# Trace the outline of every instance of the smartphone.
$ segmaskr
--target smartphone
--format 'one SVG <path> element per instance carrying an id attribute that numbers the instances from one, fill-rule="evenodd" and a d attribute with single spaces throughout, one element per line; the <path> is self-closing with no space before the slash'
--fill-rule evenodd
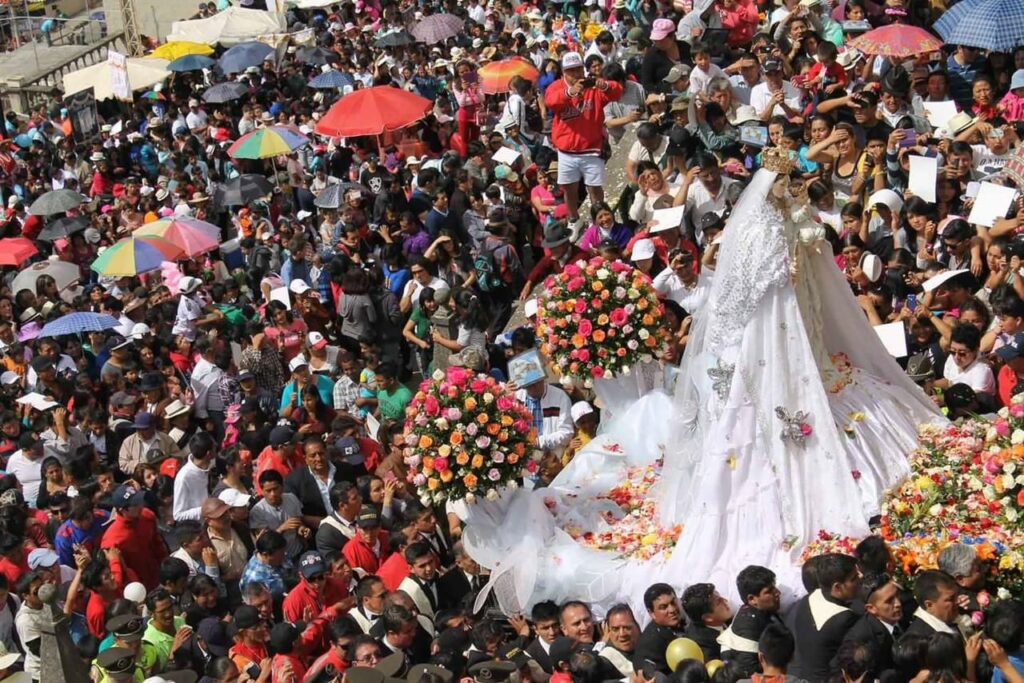
<path id="1" fill-rule="evenodd" d="M 913 147 L 917 145 L 916 135 L 912 135 L 908 134 L 904 139 L 900 140 L 898 144 L 898 148 L 909 148 Z"/>
<path id="2" fill-rule="evenodd" d="M 466 72 L 462 77 L 463 82 L 467 84 L 474 84 L 478 83 L 479 79 L 478 73 L 475 71 Z"/>
<path id="3" fill-rule="evenodd" d="M 916 294 L 908 294 L 906 298 L 906 306 L 911 312 L 915 311 L 917 304 L 917 298 Z"/>
<path id="4" fill-rule="evenodd" d="M 596 83 L 596 79 L 593 77 L 586 77 L 580 81 L 583 88 L 590 88 L 595 87 Z"/>

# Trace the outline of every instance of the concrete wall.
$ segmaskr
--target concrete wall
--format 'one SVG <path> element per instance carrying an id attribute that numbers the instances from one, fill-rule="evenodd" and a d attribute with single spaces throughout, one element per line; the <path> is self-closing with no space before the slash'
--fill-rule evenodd
<path id="1" fill-rule="evenodd" d="M 170 31 L 172 22 L 185 19 L 196 13 L 199 4 L 198 0 L 134 0 L 136 20 L 141 34 L 147 36 L 157 36 L 162 42 Z M 121 31 L 123 27 L 121 4 L 118 0 L 103 0 L 103 5 L 111 32 Z"/>

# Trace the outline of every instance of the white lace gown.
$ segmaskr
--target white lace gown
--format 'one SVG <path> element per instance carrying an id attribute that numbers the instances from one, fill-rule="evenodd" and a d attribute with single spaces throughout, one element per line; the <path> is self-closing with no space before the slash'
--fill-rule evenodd
<path id="1" fill-rule="evenodd" d="M 523 610 L 539 600 L 585 599 L 601 609 L 623 600 L 643 615 L 642 591 L 654 581 L 665 581 L 681 590 L 691 583 L 711 581 L 735 602 L 735 575 L 750 563 L 775 569 L 785 594 L 791 597 L 801 593 L 797 558 L 819 531 L 864 535 L 885 491 L 910 473 L 905 455 L 915 447 L 918 424 L 942 419 L 930 400 L 903 373 L 872 330 L 833 260 L 822 229 L 807 209 L 782 211 L 767 199 L 776 175 L 761 169 L 741 197 L 726 228 L 717 268 L 701 312 L 696 316 L 671 397 L 659 390 L 616 406 L 618 415 L 609 427 L 575 457 L 548 489 L 511 494 L 498 505 L 471 513 L 465 536 L 471 555 L 493 571 L 492 584 L 505 610 Z M 578 545 L 565 530 L 571 527 L 593 529 L 613 504 L 600 496 L 619 483 L 628 466 L 649 463 L 664 458 L 661 479 L 653 489 L 663 527 L 684 526 L 673 554 L 640 561 Z M 802 423 L 810 429 L 803 440 L 781 438 L 785 428 Z"/>

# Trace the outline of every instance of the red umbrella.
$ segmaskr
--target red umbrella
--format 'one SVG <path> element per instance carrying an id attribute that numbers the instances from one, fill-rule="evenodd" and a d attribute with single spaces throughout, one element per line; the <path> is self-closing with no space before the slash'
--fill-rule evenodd
<path id="1" fill-rule="evenodd" d="M 328 137 L 343 137 L 374 136 L 406 127 L 424 118 L 433 107 L 433 101 L 390 86 L 378 86 L 356 91 L 344 97 L 331 108 L 315 127 L 314 133 Z"/>
<path id="2" fill-rule="evenodd" d="M 0 265 L 5 266 L 20 266 L 33 256 L 38 254 L 38 250 L 31 240 L 24 238 L 8 238 L 4 239 L 0 239 Z"/>
<path id="3" fill-rule="evenodd" d="M 914 26 L 898 24 L 893 24 L 869 31 L 850 42 L 848 46 L 869 55 L 877 55 L 901 58 L 907 58 L 940 50 L 943 45 L 942 41 L 926 30 Z"/>
<path id="4" fill-rule="evenodd" d="M 478 71 L 480 82 L 481 91 L 486 94 L 503 94 L 509 92 L 509 84 L 513 77 L 519 76 L 531 82 L 536 83 L 540 75 L 538 69 L 530 62 L 520 57 L 514 57 L 489 63 L 481 67 Z"/>

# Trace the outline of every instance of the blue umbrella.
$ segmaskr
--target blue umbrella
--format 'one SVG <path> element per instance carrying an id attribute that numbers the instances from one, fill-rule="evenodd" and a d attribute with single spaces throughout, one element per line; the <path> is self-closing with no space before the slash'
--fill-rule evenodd
<path id="1" fill-rule="evenodd" d="M 182 72 L 197 71 L 206 68 L 212 67 L 216 61 L 208 57 L 200 55 L 186 55 L 173 61 L 168 64 L 167 69 L 173 72 Z"/>
<path id="2" fill-rule="evenodd" d="M 1012 53 L 1015 47 L 1024 45 L 1024 4 L 1019 0 L 963 0 L 944 12 L 934 25 L 934 29 L 947 44 L 969 46 L 996 52 Z"/>
<path id="3" fill-rule="evenodd" d="M 275 53 L 274 49 L 267 44 L 255 41 L 250 41 L 235 45 L 226 51 L 221 57 L 218 63 L 223 73 L 228 74 L 241 72 L 250 67 L 259 65 L 270 56 Z"/>
<path id="4" fill-rule="evenodd" d="M 348 74 L 332 69 L 317 76 L 309 81 L 309 86 L 318 89 L 340 89 L 346 86 L 354 87 L 354 79 Z"/>
<path id="5" fill-rule="evenodd" d="M 40 337 L 53 337 L 66 335 L 79 334 L 85 332 L 102 331 L 116 328 L 120 324 L 118 320 L 110 315 L 87 312 L 75 312 L 63 316 L 46 324 L 41 331 Z"/>

